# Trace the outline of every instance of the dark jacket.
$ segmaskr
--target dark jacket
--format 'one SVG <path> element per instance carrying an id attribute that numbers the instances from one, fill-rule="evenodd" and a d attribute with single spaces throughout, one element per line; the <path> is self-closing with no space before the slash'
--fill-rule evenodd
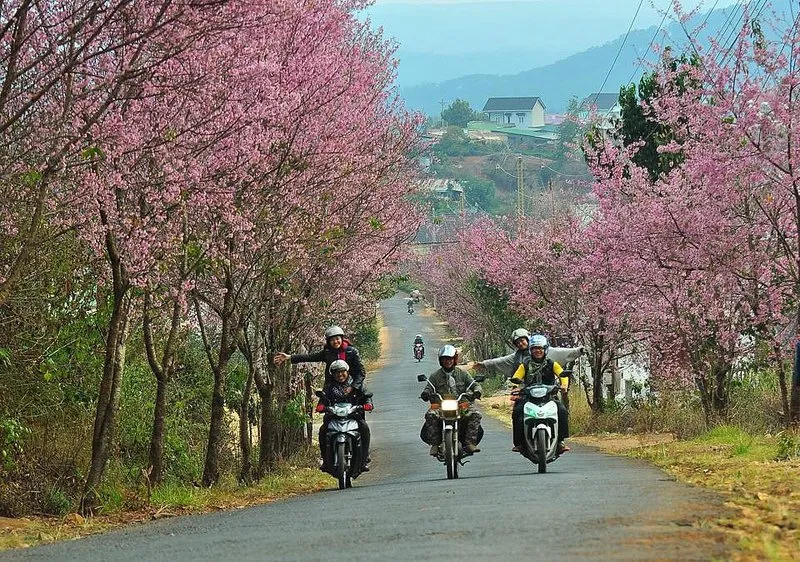
<path id="1" fill-rule="evenodd" d="M 343 383 L 333 380 L 327 382 L 323 388 L 323 393 L 330 404 L 345 402 L 355 405 L 361 405 L 373 402 L 371 398 L 365 396 L 366 390 L 363 385 L 356 385 L 350 376 L 348 380 Z"/>
<path id="2" fill-rule="evenodd" d="M 351 346 L 347 340 L 344 340 L 341 350 L 335 350 L 326 345 L 319 351 L 307 354 L 292 354 L 290 360 L 292 364 L 308 362 L 325 362 L 325 384 L 335 381 L 328 370 L 330 366 L 335 360 L 342 359 L 348 363 L 350 376 L 351 376 L 355 385 L 359 386 L 363 386 L 365 375 L 365 370 L 358 351 L 355 347 Z"/>
<path id="3" fill-rule="evenodd" d="M 451 396 L 456 397 L 466 391 L 467 387 L 473 382 L 472 376 L 466 371 L 456 366 L 449 375 L 441 368 L 434 372 L 428 377 L 429 382 L 425 387 L 422 393 L 421 397 L 428 395 L 432 399 L 436 393 L 446 396 Z M 482 392 L 481 384 L 474 384 L 470 389 L 470 393 L 478 392 Z"/>

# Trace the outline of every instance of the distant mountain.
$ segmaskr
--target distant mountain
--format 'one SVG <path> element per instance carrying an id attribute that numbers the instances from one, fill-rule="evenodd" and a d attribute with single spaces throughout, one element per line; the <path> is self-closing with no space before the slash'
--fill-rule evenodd
<path id="1" fill-rule="evenodd" d="M 470 74 L 459 78 L 401 88 L 400 92 L 408 107 L 433 115 L 438 115 L 441 109 L 441 101 L 448 103 L 458 98 L 467 99 L 474 109 L 481 110 L 488 97 L 501 96 L 540 96 L 546 105 L 548 113 L 564 112 L 572 96 L 581 99 L 593 92 L 599 91 L 611 64 L 620 48 L 624 35 L 615 40 L 570 56 L 556 62 L 514 74 L 500 74 L 496 73 Z M 602 88 L 604 92 L 617 92 L 622 84 L 638 81 L 642 71 L 639 67 L 639 59 L 646 54 L 649 61 L 654 59 L 653 53 L 646 51 L 657 30 L 657 25 L 648 29 L 631 31 L 610 75 Z M 726 9 L 713 11 L 709 16 L 704 37 L 721 32 L 721 37 L 726 37 L 739 12 L 737 5 Z M 686 43 L 686 36 L 679 24 L 673 23 L 659 33 L 656 43 L 670 43 L 678 53 Z M 695 25 L 707 17 L 702 13 L 696 17 Z M 687 28 L 692 29 L 692 22 L 688 22 Z M 732 10 L 737 10 L 730 19 Z"/>
<path id="2" fill-rule="evenodd" d="M 378 0 L 375 4 L 364 11 L 363 17 L 371 19 L 373 27 L 382 26 L 386 36 L 399 42 L 399 87 L 404 88 L 427 82 L 438 82 L 470 74 L 512 74 L 549 64 L 583 50 L 610 41 L 627 28 L 641 0 L 617 0 L 602 2 L 595 0 L 480 0 Z M 649 1 L 641 5 L 636 19 L 638 27 L 645 28 L 659 22 L 662 16 L 649 7 Z M 724 5 L 735 0 L 713 0 Z M 700 0 L 685 0 L 690 3 Z"/>

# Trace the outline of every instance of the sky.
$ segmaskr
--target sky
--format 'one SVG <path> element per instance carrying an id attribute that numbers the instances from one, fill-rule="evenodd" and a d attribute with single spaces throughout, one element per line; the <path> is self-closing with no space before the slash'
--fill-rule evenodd
<path id="1" fill-rule="evenodd" d="M 388 35 L 398 40 L 404 52 L 421 52 L 454 53 L 458 51 L 485 52 L 492 50 L 530 46 L 536 37 L 560 53 L 568 51 L 576 52 L 615 38 L 625 33 L 639 4 L 639 0 L 378 0 L 368 11 L 375 25 L 383 27 Z M 537 3 L 541 7 L 544 25 L 537 29 L 534 24 L 523 33 L 513 25 L 487 25 L 493 14 L 512 4 L 525 5 L 515 9 L 530 12 Z M 457 36 L 459 31 L 467 31 L 472 36 L 477 31 L 461 25 L 456 29 L 441 25 L 440 15 L 453 10 L 475 12 L 489 15 L 476 17 L 473 25 L 481 34 L 482 41 L 465 41 Z M 644 29 L 658 24 L 662 18 L 663 11 L 671 5 L 672 0 L 643 0 L 633 29 Z M 701 6 L 701 11 L 707 11 L 713 7 L 722 8 L 735 4 L 740 0 L 682 0 L 681 4 L 686 10 Z M 411 23 L 405 15 L 411 10 L 418 10 L 419 17 Z"/>

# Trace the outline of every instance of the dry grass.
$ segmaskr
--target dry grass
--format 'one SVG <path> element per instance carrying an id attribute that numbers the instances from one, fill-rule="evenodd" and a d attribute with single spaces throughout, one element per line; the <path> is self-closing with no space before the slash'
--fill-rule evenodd
<path id="1" fill-rule="evenodd" d="M 607 453 L 625 455 L 649 461 L 682 481 L 719 492 L 738 516 L 718 520 L 710 523 L 728 536 L 733 546 L 731 552 L 732 560 L 743 561 L 767 560 L 782 561 L 797 560 L 800 552 L 800 447 L 796 445 L 788 460 L 775 460 L 786 457 L 785 442 L 800 443 L 800 435 L 786 436 L 782 448 L 780 436 L 765 434 L 750 434 L 739 428 L 726 426 L 717 428 L 690 439 L 679 440 L 673 432 L 637 432 L 625 425 L 631 418 L 609 415 L 594 422 L 585 400 L 573 397 L 570 406 L 571 423 L 582 428 L 580 435 L 570 439 L 574 442 L 595 447 Z M 495 396 L 483 401 L 483 411 L 510 426 L 511 407 L 507 396 Z M 679 420 L 686 416 L 685 412 L 663 411 L 664 418 L 659 425 L 668 428 L 670 419 Z M 603 427 L 622 427 L 630 431 L 608 433 Z M 590 434 L 586 428 L 601 428 Z"/>
<path id="2" fill-rule="evenodd" d="M 178 486 L 170 488 L 164 487 L 160 493 L 154 493 L 152 502 L 144 509 L 120 511 L 112 514 L 85 518 L 73 513 L 63 517 L 45 517 L 10 519 L 0 517 L 0 551 L 13 548 L 24 548 L 67 539 L 76 539 L 132 524 L 181 515 L 240 509 L 250 506 L 263 504 L 290 497 L 314 492 L 334 486 L 332 478 L 316 469 L 302 466 L 285 465 L 253 486 L 241 486 L 233 482 L 223 482 L 209 489 Z"/>

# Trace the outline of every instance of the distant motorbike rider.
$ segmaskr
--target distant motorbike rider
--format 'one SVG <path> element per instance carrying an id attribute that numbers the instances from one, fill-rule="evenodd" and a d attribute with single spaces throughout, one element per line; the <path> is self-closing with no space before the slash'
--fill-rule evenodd
<path id="1" fill-rule="evenodd" d="M 365 410 L 370 412 L 373 408 L 372 396 L 365 396 L 366 391 L 363 385 L 356 386 L 349 374 L 349 365 L 343 360 L 335 360 L 330 367 L 331 380 L 324 385 L 323 392 L 328 405 L 345 402 L 355 405 L 363 405 Z M 362 454 L 362 461 L 361 472 L 369 472 L 369 449 L 371 433 L 365 420 L 363 412 L 353 416 L 357 421 L 361 438 Z M 329 456 L 326 451 L 326 437 L 328 425 L 333 417 L 331 413 L 326 413 L 318 435 L 320 453 L 323 461 L 321 470 L 328 472 L 331 468 L 327 465 Z"/>
<path id="2" fill-rule="evenodd" d="M 423 357 L 424 355 L 424 342 L 422 336 L 418 333 L 415 337 L 413 347 L 413 351 L 416 351 L 418 345 L 419 346 L 420 346 L 422 351 Z"/>
<path id="3" fill-rule="evenodd" d="M 274 357 L 274 361 L 278 366 L 288 360 L 293 364 L 308 362 L 325 362 L 325 383 L 331 381 L 330 366 L 335 360 L 345 360 L 349 366 L 349 371 L 355 385 L 359 386 L 363 384 L 365 377 L 365 370 L 358 349 L 349 343 L 342 328 L 333 324 L 325 330 L 326 344 L 322 349 L 316 352 L 305 354 L 290 354 L 279 352 Z"/>
<path id="4" fill-rule="evenodd" d="M 410 298 L 408 299 L 407 300 L 407 310 L 409 313 L 413 313 L 414 311 L 414 300 Z"/>
<path id="5" fill-rule="evenodd" d="M 559 363 L 547 358 L 546 354 L 549 343 L 546 337 L 542 335 L 535 335 L 530 338 L 529 359 L 520 363 L 511 379 L 512 383 L 528 386 L 535 383 L 541 372 L 541 383 L 549 385 L 560 385 L 565 392 L 568 384 L 568 378 L 558 378 L 563 371 Z M 520 452 L 524 441 L 524 434 L 523 417 L 525 400 L 519 398 L 515 403 L 512 412 L 513 444 L 513 451 Z M 558 455 L 570 450 L 563 441 L 569 436 L 568 423 L 568 411 L 561 401 L 557 399 L 556 403 L 558 411 Z"/>
<path id="6" fill-rule="evenodd" d="M 419 397 L 423 400 L 433 402 L 440 400 L 436 395 L 457 397 L 466 390 L 473 381 L 471 375 L 466 371 L 456 366 L 459 354 L 453 345 L 445 345 L 438 351 L 438 357 L 440 368 L 428 377 L 429 381 Z M 465 424 L 464 441 L 464 451 L 470 454 L 479 452 L 478 443 L 481 433 L 481 415 L 471 403 L 482 396 L 482 387 L 476 383 L 471 388 L 467 396 L 470 405 L 461 420 Z M 421 433 L 422 440 L 430 445 L 430 455 L 438 456 L 443 437 L 441 427 L 441 421 L 435 410 L 429 409 L 425 415 L 425 420 Z"/>

